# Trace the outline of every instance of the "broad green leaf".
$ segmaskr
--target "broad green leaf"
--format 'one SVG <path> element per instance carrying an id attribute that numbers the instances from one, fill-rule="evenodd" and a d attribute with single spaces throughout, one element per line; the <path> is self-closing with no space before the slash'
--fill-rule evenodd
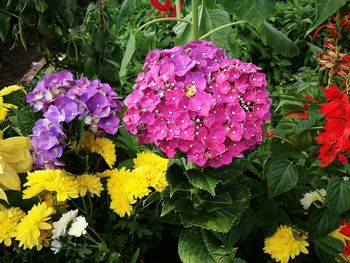
<path id="1" fill-rule="evenodd" d="M 317 246 L 315 246 L 314 249 L 320 261 L 318 262 L 323 263 L 331 263 L 335 262 L 335 257 L 325 252 L 324 250 Z M 340 262 L 342 262 L 341 260 Z"/>
<path id="2" fill-rule="evenodd" d="M 350 181 L 342 180 L 342 179 L 338 177 L 334 177 L 330 179 L 330 180 L 327 187 L 327 194 L 326 198 L 330 208 L 332 209 L 339 214 L 346 211 L 346 210 L 350 209 Z"/>
<path id="3" fill-rule="evenodd" d="M 136 41 L 135 37 L 133 33 L 130 33 L 130 35 L 126 48 L 125 53 L 122 60 L 120 69 L 119 73 L 119 77 L 121 78 L 126 75 L 127 71 L 127 67 L 130 62 L 135 50 L 136 45 Z"/>
<path id="4" fill-rule="evenodd" d="M 186 191 L 192 188 L 190 183 L 183 170 L 176 164 L 174 164 L 169 167 L 166 173 L 166 178 L 169 184 L 170 188 L 170 197 L 172 197 L 176 191 Z"/>
<path id="5" fill-rule="evenodd" d="M 118 130 L 118 134 L 115 138 L 115 136 L 113 136 L 113 140 L 118 147 L 123 149 L 127 151 L 125 152 L 131 157 L 135 157 L 139 149 L 139 145 L 137 140 L 136 137 L 131 134 L 124 128 L 119 128 Z"/>
<path id="6" fill-rule="evenodd" d="M 316 12 L 317 16 L 315 20 L 308 30 L 306 34 L 306 35 L 312 32 L 330 17 L 335 14 L 338 9 L 339 9 L 349 1 L 347 0 L 316 0 Z"/>
<path id="7" fill-rule="evenodd" d="M 252 0 L 248 1 L 236 0 L 223 0 L 222 3 L 225 9 L 229 11 L 234 13 L 239 20 L 244 20 L 253 26 L 256 27 L 263 23 L 267 19 L 269 15 L 274 9 L 275 1 L 273 0 Z"/>
<path id="8" fill-rule="evenodd" d="M 191 27 L 188 23 L 182 22 L 178 23 L 173 27 L 173 30 L 177 37 L 175 39 L 175 44 L 178 45 L 182 45 L 186 43 L 191 41 Z M 198 10 L 198 19 L 199 27 L 201 22 L 203 10 L 203 6 L 200 6 Z M 184 17 L 185 20 L 189 20 L 189 22 L 192 18 L 192 13 L 189 13 L 188 15 Z"/>
<path id="9" fill-rule="evenodd" d="M 4 42 L 8 33 L 10 26 L 9 17 L 6 15 L 2 13 L 0 13 L 0 39 L 3 43 Z"/>
<path id="10" fill-rule="evenodd" d="M 313 126 L 314 126 L 316 122 L 315 121 L 314 119 L 306 119 L 308 120 L 303 120 L 298 123 L 294 128 L 295 131 L 298 135 L 307 130 Z"/>
<path id="11" fill-rule="evenodd" d="M 212 196 L 215 196 L 215 188 L 216 186 L 219 182 L 219 180 L 209 175 L 204 173 L 200 173 L 199 171 L 193 169 L 188 171 L 187 170 L 186 174 L 191 184 L 196 187 L 200 189 L 208 191 Z"/>
<path id="12" fill-rule="evenodd" d="M 267 176 L 268 190 L 270 198 L 272 198 L 281 194 L 287 192 L 293 188 L 296 184 L 298 180 L 299 175 L 298 171 L 293 163 L 283 158 L 275 158 L 271 163 L 267 172 Z"/>
<path id="13" fill-rule="evenodd" d="M 208 231 L 196 228 L 191 228 L 189 229 L 184 229 L 181 233 L 179 239 L 178 247 L 178 251 L 180 258 L 183 263 L 206 263 L 229 262 L 233 262 L 234 256 L 235 258 L 236 249 L 219 245 L 219 243 L 215 236 Z"/>
<path id="14" fill-rule="evenodd" d="M 48 4 L 44 1 L 46 0 L 35 0 L 35 6 L 37 11 L 42 13 L 46 11 L 45 10 L 48 8 Z"/>
<path id="15" fill-rule="evenodd" d="M 324 207 L 316 210 L 310 215 L 307 227 L 309 235 L 314 239 L 321 238 L 323 238 L 333 231 L 339 226 L 339 222 L 340 218 L 339 214 L 335 213 L 328 208 Z"/>
<path id="16" fill-rule="evenodd" d="M 277 29 L 271 24 L 265 21 L 257 29 L 264 41 L 268 45 L 275 51 L 287 57 L 293 57 L 299 54 L 299 49 L 291 39 L 283 33 Z"/>
<path id="17" fill-rule="evenodd" d="M 327 253 L 335 256 L 343 252 L 344 246 L 343 242 L 338 239 L 331 237 L 326 237 L 319 240 L 315 241 L 316 246 L 320 247 L 323 250 Z"/>
<path id="18" fill-rule="evenodd" d="M 122 28 L 122 24 L 133 14 L 134 8 L 134 4 L 135 6 L 134 0 L 124 0 L 121 6 L 120 12 L 117 21 L 117 22 L 121 29 Z"/>
<path id="19" fill-rule="evenodd" d="M 227 233 L 233 225 L 237 224 L 242 214 L 248 207 L 250 195 L 249 191 L 245 186 L 236 184 L 230 186 L 230 193 L 225 193 L 217 195 L 214 197 L 207 196 L 206 198 L 201 196 L 199 201 L 193 201 L 186 197 L 180 198 L 174 203 L 176 212 L 180 215 L 182 223 L 185 227 L 196 226 L 218 232 Z"/>

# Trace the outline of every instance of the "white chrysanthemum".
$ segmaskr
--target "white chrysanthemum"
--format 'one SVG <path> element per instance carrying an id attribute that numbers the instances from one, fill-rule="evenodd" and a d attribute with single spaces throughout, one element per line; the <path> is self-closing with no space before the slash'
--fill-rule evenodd
<path id="1" fill-rule="evenodd" d="M 51 242 L 51 246 L 50 249 L 55 253 L 53 254 L 57 254 L 60 250 L 62 246 L 61 242 L 59 240 L 55 239 Z"/>
<path id="2" fill-rule="evenodd" d="M 308 210 L 312 203 L 316 201 L 318 201 L 322 203 L 324 203 L 326 194 L 326 190 L 324 189 L 318 189 L 315 191 L 311 191 L 302 195 L 304 196 L 300 201 L 301 204 L 305 210 Z"/>
<path id="3" fill-rule="evenodd" d="M 66 235 L 66 231 L 68 224 L 70 224 L 77 216 L 78 212 L 77 208 L 76 210 L 73 210 L 69 211 L 62 215 L 62 216 L 58 221 L 53 223 L 53 234 L 52 238 L 55 239 L 59 238 L 60 236 L 64 236 Z"/>
<path id="4" fill-rule="evenodd" d="M 88 225 L 85 218 L 86 217 L 80 216 L 76 218 L 75 218 L 68 232 L 68 234 L 72 236 L 79 237 L 84 234 L 86 234 L 86 230 L 85 230 Z"/>

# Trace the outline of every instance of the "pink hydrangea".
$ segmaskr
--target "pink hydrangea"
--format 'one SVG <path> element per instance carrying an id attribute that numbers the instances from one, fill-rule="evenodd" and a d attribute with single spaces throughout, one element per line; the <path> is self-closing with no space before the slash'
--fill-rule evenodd
<path id="1" fill-rule="evenodd" d="M 217 167 L 231 163 L 233 158 L 243 157 L 243 151 L 254 149 L 263 140 L 263 125 L 271 116 L 270 112 L 271 100 L 266 89 L 266 75 L 260 72 L 260 68 L 251 63 L 246 63 L 236 59 L 229 59 L 223 50 L 206 41 L 193 41 L 183 46 L 162 50 L 154 50 L 149 53 L 145 61 L 142 72 L 137 77 L 133 91 L 125 100 L 125 104 L 128 108 L 124 116 L 125 127 L 133 134 L 138 136 L 139 142 L 144 144 L 153 143 L 157 146 L 171 158 L 178 152 L 186 154 L 189 161 L 193 162 L 202 167 L 208 166 Z"/>

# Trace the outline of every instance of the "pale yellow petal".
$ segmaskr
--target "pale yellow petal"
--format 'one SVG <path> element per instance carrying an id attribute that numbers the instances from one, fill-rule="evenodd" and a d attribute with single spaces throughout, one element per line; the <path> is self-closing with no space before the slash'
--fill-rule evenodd
<path id="1" fill-rule="evenodd" d="M 17 173 L 12 167 L 12 166 L 5 161 L 4 160 L 0 160 L 0 166 L 2 166 L 3 172 L 4 173 L 0 174 L 0 184 L 1 184 L 7 188 L 12 190 L 16 190 L 19 191 L 20 189 L 20 179 Z"/>
<path id="2" fill-rule="evenodd" d="M 0 199 L 3 200 L 5 200 L 8 204 L 8 200 L 5 192 L 0 186 Z M 1 208 L 0 210 L 1 212 Z"/>

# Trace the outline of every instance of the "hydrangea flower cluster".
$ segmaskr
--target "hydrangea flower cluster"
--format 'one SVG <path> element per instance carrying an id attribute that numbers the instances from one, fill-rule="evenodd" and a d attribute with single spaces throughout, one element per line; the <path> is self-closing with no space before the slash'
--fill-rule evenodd
<path id="1" fill-rule="evenodd" d="M 177 150 L 186 154 L 189 160 L 203 167 L 206 166 L 217 167 L 230 163 L 234 157 L 243 157 L 243 151 L 253 149 L 262 141 L 264 124 L 271 116 L 269 109 L 271 104 L 266 87 L 266 77 L 264 73 L 259 72 L 260 68 L 251 63 L 242 62 L 238 59 L 229 59 L 223 50 L 206 41 L 194 41 L 182 46 L 178 46 L 171 49 L 150 51 L 146 59 L 142 71 L 138 76 L 132 93 L 126 98 L 124 103 L 128 108 L 124 117 L 125 127 L 133 134 L 137 134 L 140 143 L 146 144 L 153 143 L 158 146 L 171 158 L 175 155 Z"/>
<path id="2" fill-rule="evenodd" d="M 112 134 L 116 134 L 120 120 L 117 116 L 123 106 L 116 93 L 108 84 L 102 83 L 98 80 L 89 81 L 87 78 L 83 77 L 78 80 L 74 80 L 73 76 L 68 70 L 64 70 L 57 73 L 45 75 L 32 92 L 28 93 L 26 102 L 33 106 L 35 112 L 42 111 L 45 118 L 38 120 L 33 130 L 32 139 L 34 163 L 40 167 L 51 168 L 55 168 L 63 166 L 63 162 L 59 159 L 62 155 L 63 149 L 66 145 L 66 137 L 62 129 L 62 123 L 70 123 L 73 119 L 77 118 L 84 121 L 94 133 L 100 131 Z"/>

